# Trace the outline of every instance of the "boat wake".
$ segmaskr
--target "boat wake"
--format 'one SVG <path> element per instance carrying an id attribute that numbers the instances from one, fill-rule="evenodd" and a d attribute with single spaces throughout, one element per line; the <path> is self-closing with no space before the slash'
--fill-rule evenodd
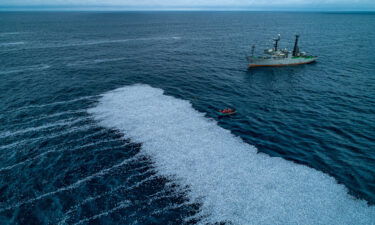
<path id="1" fill-rule="evenodd" d="M 117 129 L 134 142 L 142 143 L 141 153 L 149 155 L 155 164 L 158 174 L 169 178 L 183 187 L 190 187 L 187 196 L 191 202 L 201 203 L 200 213 L 186 220 L 198 220 L 201 224 L 220 222 L 229 222 L 236 224 L 372 224 L 375 219 L 375 207 L 369 207 L 365 201 L 356 199 L 349 195 L 346 188 L 335 181 L 332 177 L 311 168 L 278 158 L 257 152 L 256 148 L 246 143 L 226 130 L 217 125 L 215 121 L 206 118 L 204 114 L 195 110 L 189 102 L 169 96 L 163 94 L 163 90 L 144 85 L 135 85 L 121 88 L 103 94 L 96 106 L 88 110 L 102 126 Z"/>

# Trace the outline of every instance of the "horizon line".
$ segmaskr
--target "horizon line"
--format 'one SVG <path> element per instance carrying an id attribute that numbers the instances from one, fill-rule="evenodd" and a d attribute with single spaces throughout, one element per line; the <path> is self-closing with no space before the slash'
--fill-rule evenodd
<path id="1" fill-rule="evenodd" d="M 59 4 L 40 5 L 14 5 L 8 4 L 6 5 L 0 5 L 0 11 L 244 11 L 255 12 L 259 11 L 270 12 L 278 12 L 282 11 L 295 12 L 375 12 L 375 5 L 369 5 L 355 6 L 346 4 L 338 6 L 334 4 L 320 5 L 279 5 L 269 6 L 259 5 L 255 6 L 245 5 L 235 5 L 231 6 L 227 5 L 218 5 L 214 6 L 210 5 L 199 5 L 194 6 L 184 5 L 178 6 L 144 5 L 114 5 L 94 4 L 90 5 L 74 4 Z"/>
<path id="2" fill-rule="evenodd" d="M 135 9 L 105 8 L 106 9 L 93 7 L 91 8 L 83 8 L 79 7 L 69 8 L 58 7 L 54 8 L 30 8 L 26 7 L 24 8 L 20 7 L 12 8 L 0 8 L 0 12 L 318 12 L 331 12 L 354 13 L 375 13 L 375 9 L 294 9 L 290 8 L 286 9 L 279 8 L 271 9 L 243 9 L 231 8 L 227 9 L 215 8 L 159 8 L 155 9 L 139 8 Z"/>

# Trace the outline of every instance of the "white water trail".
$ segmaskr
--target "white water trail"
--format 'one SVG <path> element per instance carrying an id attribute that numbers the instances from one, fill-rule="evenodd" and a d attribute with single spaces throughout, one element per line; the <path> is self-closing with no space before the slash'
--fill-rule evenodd
<path id="1" fill-rule="evenodd" d="M 99 101 L 97 106 L 88 110 L 96 118 L 100 125 L 121 131 L 126 138 L 130 138 L 133 142 L 142 143 L 141 153 L 149 155 L 154 163 L 159 174 L 174 180 L 182 187 L 189 186 L 187 196 L 191 202 L 202 203 L 200 224 L 228 221 L 234 224 L 280 225 L 297 224 L 341 224 L 372 224 L 375 220 L 375 207 L 369 207 L 365 201 L 356 199 L 349 195 L 345 186 L 338 184 L 335 179 L 317 170 L 282 159 L 257 152 L 256 148 L 246 143 L 226 130 L 218 126 L 216 122 L 207 118 L 201 113 L 193 109 L 192 105 L 187 101 L 164 95 L 163 90 L 144 85 L 135 85 L 121 88 L 105 93 Z"/>

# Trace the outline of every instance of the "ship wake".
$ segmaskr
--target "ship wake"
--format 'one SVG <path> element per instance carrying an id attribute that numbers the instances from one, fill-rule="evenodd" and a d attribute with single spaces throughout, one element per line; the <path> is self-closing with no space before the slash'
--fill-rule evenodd
<path id="1" fill-rule="evenodd" d="M 144 85 L 134 85 L 117 89 L 103 94 L 97 106 L 88 110 L 102 126 L 117 129 L 133 141 L 142 143 L 142 153 L 148 155 L 155 163 L 158 173 L 174 181 L 183 187 L 189 187 L 187 194 L 190 201 L 201 203 L 201 209 L 199 214 L 188 219 L 197 220 L 201 223 L 230 222 L 236 224 L 370 224 L 375 220 L 375 207 L 369 207 L 365 201 L 355 199 L 348 194 L 346 188 L 335 181 L 332 177 L 311 168 L 278 158 L 274 158 L 258 152 L 255 147 L 248 144 L 221 127 L 213 120 L 207 118 L 201 113 L 193 109 L 192 105 L 187 101 L 164 95 L 163 90 Z"/>

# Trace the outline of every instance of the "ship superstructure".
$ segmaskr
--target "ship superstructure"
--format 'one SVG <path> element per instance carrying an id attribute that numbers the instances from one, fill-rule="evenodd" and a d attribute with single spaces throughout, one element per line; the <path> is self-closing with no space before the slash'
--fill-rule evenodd
<path id="1" fill-rule="evenodd" d="M 274 39 L 274 44 L 273 48 L 268 49 L 264 50 L 264 56 L 254 56 L 255 45 L 252 46 L 252 55 L 247 57 L 248 63 L 249 68 L 253 67 L 270 66 L 282 66 L 295 65 L 311 63 L 317 60 L 317 56 L 308 55 L 304 52 L 300 52 L 298 45 L 299 35 L 295 35 L 295 41 L 293 51 L 289 51 L 286 49 L 280 49 L 278 45 L 280 40 L 280 35 Z"/>

